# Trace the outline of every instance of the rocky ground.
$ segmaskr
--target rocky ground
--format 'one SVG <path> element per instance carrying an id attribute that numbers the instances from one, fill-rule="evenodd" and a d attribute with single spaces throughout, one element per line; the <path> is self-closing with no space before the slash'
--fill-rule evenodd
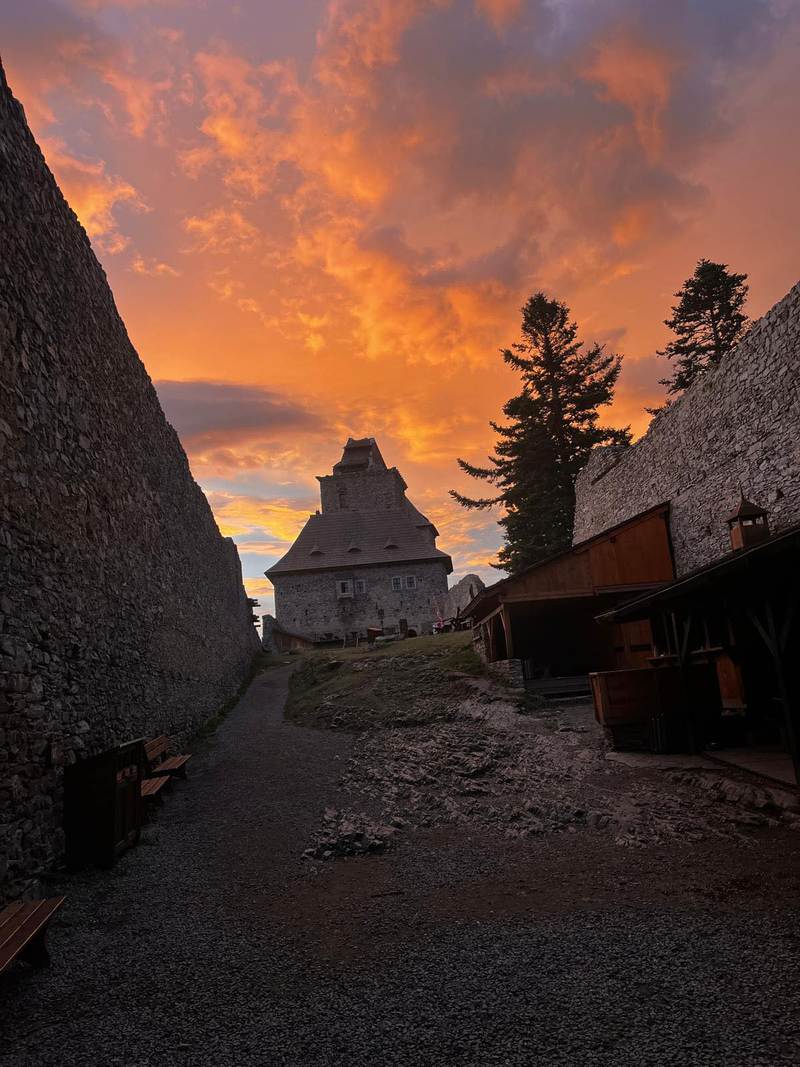
<path id="1" fill-rule="evenodd" d="M 440 1065 L 786 1065 L 798 1062 L 800 866 L 794 817 L 778 793 L 698 764 L 679 770 L 628 767 L 608 760 L 586 710 L 519 713 L 509 696 L 462 674 L 443 683 L 454 701 L 425 719 L 404 685 L 405 667 L 354 670 L 355 657 L 345 669 L 390 694 L 382 714 L 356 733 L 347 732 L 324 710 L 330 730 L 299 725 L 330 694 L 315 685 L 310 701 L 293 694 L 289 722 L 282 716 L 289 667 L 264 673 L 195 759 L 187 782 L 177 784 L 140 844 L 112 870 L 56 877 L 48 888 L 69 898 L 51 933 L 52 967 L 40 973 L 17 967 L 0 978 L 0 1064 L 8 1067 L 88 1065 Z M 412 725 L 392 726 L 398 707 Z M 385 687 L 393 668 L 402 684 Z"/>
<path id="2" fill-rule="evenodd" d="M 800 811 L 792 794 L 699 759 L 675 759 L 672 766 L 632 769 L 610 759 L 590 705 L 525 705 L 518 693 L 485 676 L 476 677 L 449 669 L 439 650 L 425 658 L 425 684 L 418 689 L 408 656 L 330 660 L 316 668 L 315 680 L 330 670 L 337 684 L 312 690 L 304 712 L 323 725 L 359 727 L 351 756 L 341 779 L 347 807 L 327 809 L 309 857 L 323 859 L 392 847 L 408 829 L 452 826 L 479 828 L 513 839 L 586 829 L 604 832 L 618 847 L 657 844 L 676 838 L 685 842 L 717 837 L 739 838 L 755 828 L 800 827 Z M 380 687 L 382 716 L 360 713 L 365 696 L 375 686 Z"/>

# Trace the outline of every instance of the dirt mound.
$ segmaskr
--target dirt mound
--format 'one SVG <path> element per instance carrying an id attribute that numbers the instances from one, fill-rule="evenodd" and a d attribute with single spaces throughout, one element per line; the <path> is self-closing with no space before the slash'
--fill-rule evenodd
<path id="1" fill-rule="evenodd" d="M 458 645 L 440 638 L 441 644 L 423 655 L 418 652 L 403 653 L 393 648 L 389 654 L 367 652 L 356 658 L 351 654 L 309 656 L 291 678 L 287 717 L 304 725 L 357 732 L 390 726 L 409 727 L 449 721 L 456 716 L 463 701 L 472 693 L 471 675 L 460 668 L 469 667 L 475 672 L 474 655 L 460 634 Z M 401 649 L 413 642 L 404 642 Z"/>

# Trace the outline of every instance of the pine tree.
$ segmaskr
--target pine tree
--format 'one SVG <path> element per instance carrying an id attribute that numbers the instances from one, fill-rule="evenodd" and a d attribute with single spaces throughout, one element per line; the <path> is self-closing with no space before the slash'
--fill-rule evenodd
<path id="1" fill-rule="evenodd" d="M 464 507 L 483 510 L 502 504 L 507 512 L 501 520 L 505 543 L 498 555 L 498 566 L 513 574 L 571 544 L 575 502 L 574 481 L 595 445 L 629 443 L 630 431 L 598 427 L 598 409 L 610 403 L 621 367 L 621 356 L 606 353 L 598 343 L 586 349 L 577 338 L 577 324 L 570 321 L 568 306 L 539 292 L 530 298 L 522 309 L 522 340 L 501 353 L 505 361 L 522 373 L 522 392 L 507 402 L 502 410 L 509 424 L 489 423 L 499 438 L 487 467 L 477 467 L 459 458 L 459 467 L 472 477 L 489 482 L 497 491 L 493 497 L 469 498 L 453 490 L 450 494 Z"/>
<path id="2" fill-rule="evenodd" d="M 674 361 L 671 377 L 660 380 L 670 395 L 682 393 L 710 366 L 718 364 L 743 336 L 748 324 L 747 317 L 742 310 L 748 295 L 747 275 L 731 273 L 726 265 L 700 259 L 693 274 L 674 295 L 678 301 L 672 308 L 672 316 L 664 322 L 677 336 L 658 354 Z"/>

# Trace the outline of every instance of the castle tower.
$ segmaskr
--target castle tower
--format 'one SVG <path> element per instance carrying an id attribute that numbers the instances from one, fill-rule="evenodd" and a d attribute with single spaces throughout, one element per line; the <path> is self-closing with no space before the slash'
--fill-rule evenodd
<path id="1" fill-rule="evenodd" d="M 335 464 L 330 475 L 318 476 L 321 493 L 321 505 L 323 514 L 344 511 L 382 511 L 405 507 L 407 502 L 405 495 L 407 486 L 396 467 L 388 468 L 374 438 L 355 439 L 349 438 L 345 444 L 341 460 Z"/>
<path id="2" fill-rule="evenodd" d="M 347 439 L 342 455 L 329 474 L 320 476 L 321 510 L 311 515 L 288 552 L 265 573 L 275 588 L 276 619 L 282 627 L 315 641 L 350 639 L 373 632 L 429 634 L 447 591 L 447 575 L 453 570 L 449 555 L 436 547 L 437 527 L 406 497 L 406 484 L 396 467 L 387 467 L 374 438 Z"/>

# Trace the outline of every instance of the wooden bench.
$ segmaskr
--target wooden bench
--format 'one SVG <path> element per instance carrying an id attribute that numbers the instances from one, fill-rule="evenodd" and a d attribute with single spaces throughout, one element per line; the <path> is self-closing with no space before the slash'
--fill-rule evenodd
<path id="1" fill-rule="evenodd" d="M 64 902 L 65 897 L 59 897 L 28 902 L 18 901 L 7 906 L 0 913 L 0 974 L 18 957 L 35 966 L 45 966 L 50 962 L 46 947 L 45 938 L 47 924 Z"/>
<path id="2" fill-rule="evenodd" d="M 178 776 L 182 778 L 186 778 L 186 765 L 191 758 L 191 754 L 169 756 L 170 740 L 167 736 L 163 735 L 145 743 L 145 752 L 149 767 L 151 776 Z"/>
<path id="3" fill-rule="evenodd" d="M 141 780 L 140 788 L 141 796 L 143 800 L 157 799 L 161 800 L 160 792 L 171 780 L 170 775 L 160 775 Z"/>

